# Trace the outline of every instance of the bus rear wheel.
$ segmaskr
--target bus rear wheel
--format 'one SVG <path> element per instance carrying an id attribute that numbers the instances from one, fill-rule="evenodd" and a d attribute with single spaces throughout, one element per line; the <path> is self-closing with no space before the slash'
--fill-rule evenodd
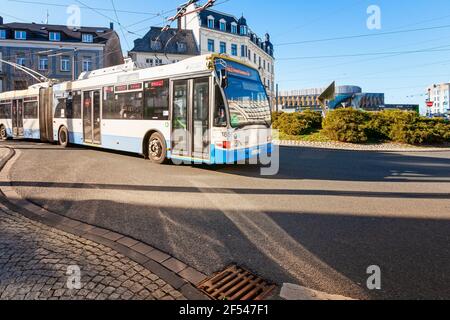
<path id="1" fill-rule="evenodd" d="M 1 125 L 0 128 L 0 140 L 2 141 L 7 140 L 8 137 L 7 136 L 6 127 L 5 129 L 4 125 Z"/>
<path id="2" fill-rule="evenodd" d="M 58 138 L 58 142 L 61 147 L 66 148 L 68 147 L 69 143 L 69 136 L 68 131 L 66 127 L 62 127 L 59 131 Z"/>
<path id="3" fill-rule="evenodd" d="M 157 164 L 162 164 L 166 163 L 167 159 L 167 149 L 166 144 L 164 139 L 160 133 L 156 133 L 152 134 L 149 140 L 148 147 L 148 157 L 151 162 Z"/>

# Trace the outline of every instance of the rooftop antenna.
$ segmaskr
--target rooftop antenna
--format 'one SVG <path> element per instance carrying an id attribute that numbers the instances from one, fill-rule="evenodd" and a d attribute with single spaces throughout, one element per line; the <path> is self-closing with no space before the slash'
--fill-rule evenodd
<path id="1" fill-rule="evenodd" d="M 49 12 L 47 8 L 46 19 L 46 24 L 49 24 Z"/>

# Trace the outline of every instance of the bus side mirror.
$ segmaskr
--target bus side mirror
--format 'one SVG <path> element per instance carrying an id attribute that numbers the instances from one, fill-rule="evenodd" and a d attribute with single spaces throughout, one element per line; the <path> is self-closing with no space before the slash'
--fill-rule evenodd
<path id="1" fill-rule="evenodd" d="M 220 87 L 224 89 L 228 87 L 228 74 L 226 70 L 227 69 L 221 69 L 220 72 Z"/>

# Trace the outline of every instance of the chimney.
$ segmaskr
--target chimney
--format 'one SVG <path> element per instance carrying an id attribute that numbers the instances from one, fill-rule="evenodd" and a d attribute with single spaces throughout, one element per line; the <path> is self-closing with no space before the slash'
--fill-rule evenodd
<path id="1" fill-rule="evenodd" d="M 114 23 L 112 22 L 110 22 L 110 29 L 113 30 L 114 30 Z"/>
<path id="2" fill-rule="evenodd" d="M 4 21 L 3 22 L 3 18 L 4 17 L 0 16 L 0 25 L 3 25 Z"/>
<path id="3" fill-rule="evenodd" d="M 182 17 L 178 17 L 177 22 L 178 27 L 178 31 L 181 32 L 182 30 Z"/>

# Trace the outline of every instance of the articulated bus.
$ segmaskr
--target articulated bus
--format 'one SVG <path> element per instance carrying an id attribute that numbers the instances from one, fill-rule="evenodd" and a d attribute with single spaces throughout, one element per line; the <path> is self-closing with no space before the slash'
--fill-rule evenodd
<path id="1" fill-rule="evenodd" d="M 271 110 L 268 97 L 258 71 L 238 61 L 222 55 L 205 55 L 187 59 L 174 64 L 150 68 L 138 68 L 131 60 L 122 65 L 81 74 L 78 80 L 54 84 L 43 83 L 31 86 L 28 90 L 0 93 L 0 137 L 38 139 L 45 142 L 58 142 L 61 146 L 82 145 L 141 154 L 155 163 L 161 164 L 170 159 L 174 161 L 216 164 L 229 164 L 256 158 L 263 154 L 270 154 L 272 149 L 271 120 Z"/>

